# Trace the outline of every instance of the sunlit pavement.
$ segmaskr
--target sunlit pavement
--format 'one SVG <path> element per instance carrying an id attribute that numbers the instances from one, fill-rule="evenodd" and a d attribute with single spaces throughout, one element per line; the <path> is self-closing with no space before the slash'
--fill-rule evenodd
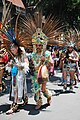
<path id="1" fill-rule="evenodd" d="M 43 106 L 40 110 L 35 110 L 35 106 L 36 104 L 34 100 L 34 97 L 32 96 L 30 97 L 29 95 L 29 100 L 27 105 L 23 106 L 21 106 L 17 112 L 10 115 L 6 115 L 6 113 L 5 112 L 9 109 L 9 105 L 12 103 L 9 100 L 9 87 L 10 89 L 9 81 L 6 82 L 8 82 L 7 87 L 7 91 L 1 94 L 0 95 L 0 120 L 19 120 L 17 119 L 22 120 L 50 120 L 48 119 L 53 120 L 80 120 L 80 83 L 76 84 L 78 85 L 74 87 L 73 91 L 69 91 L 69 86 L 67 91 L 63 91 L 63 87 L 61 82 L 61 78 L 62 74 L 61 75 L 60 71 L 55 71 L 55 75 L 54 76 L 50 78 L 50 80 L 47 84 L 47 88 L 51 91 L 52 97 L 52 99 L 51 106 L 45 107 L 47 106 Z M 43 103 L 44 105 L 46 102 L 46 97 L 45 99 L 42 93 Z"/>

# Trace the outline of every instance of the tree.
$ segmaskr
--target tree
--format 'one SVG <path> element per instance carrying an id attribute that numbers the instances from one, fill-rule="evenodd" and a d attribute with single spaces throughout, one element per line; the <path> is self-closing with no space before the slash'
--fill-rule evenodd
<path id="1" fill-rule="evenodd" d="M 36 5 L 37 2 L 39 1 L 39 2 L 36 7 L 37 7 L 37 10 L 42 10 L 43 12 L 46 16 L 51 14 L 57 16 L 57 17 L 62 19 L 67 25 L 68 23 L 70 27 L 74 27 L 75 26 L 78 30 L 80 27 L 80 0 L 39 0 L 41 1 L 37 0 L 29 0 L 30 4 L 35 5 Z"/>
<path id="2" fill-rule="evenodd" d="M 60 19 L 64 21 L 64 23 L 70 26 L 70 27 L 74 27 L 74 26 L 78 29 L 80 29 L 80 0 L 22 0 L 26 8 L 26 11 L 29 12 L 34 13 L 34 11 L 38 10 L 42 10 L 44 15 L 47 16 L 49 16 L 51 13 L 52 17 L 54 15 Z"/>

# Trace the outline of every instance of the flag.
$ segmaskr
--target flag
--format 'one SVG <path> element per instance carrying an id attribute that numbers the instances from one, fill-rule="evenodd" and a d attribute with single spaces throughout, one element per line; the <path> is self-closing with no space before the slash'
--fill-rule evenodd
<path id="1" fill-rule="evenodd" d="M 22 1 L 23 0 L 6 0 L 8 1 L 12 3 L 12 4 L 25 9 L 25 7 Z"/>

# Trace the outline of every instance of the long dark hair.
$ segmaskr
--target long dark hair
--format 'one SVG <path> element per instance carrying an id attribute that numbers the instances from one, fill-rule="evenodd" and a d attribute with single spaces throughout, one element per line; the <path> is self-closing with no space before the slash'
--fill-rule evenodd
<path id="1" fill-rule="evenodd" d="M 10 45 L 10 49 L 13 48 L 18 48 L 18 53 L 17 57 L 20 59 L 23 52 L 22 51 L 20 47 L 17 43 L 13 43 Z M 15 56 L 15 55 L 14 54 L 14 56 Z"/>

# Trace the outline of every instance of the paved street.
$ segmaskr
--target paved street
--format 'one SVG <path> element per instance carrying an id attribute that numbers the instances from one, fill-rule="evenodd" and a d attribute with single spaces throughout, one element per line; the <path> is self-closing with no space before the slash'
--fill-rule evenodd
<path id="1" fill-rule="evenodd" d="M 46 109 L 45 107 L 46 105 L 41 108 L 40 110 L 36 110 L 34 109 L 35 105 L 36 105 L 33 97 L 29 98 L 29 103 L 27 105 L 23 106 L 21 106 L 18 112 L 14 113 L 11 115 L 6 115 L 5 113 L 8 109 L 11 102 L 9 100 L 9 83 L 7 80 L 8 84 L 8 89 L 6 93 L 1 94 L 0 99 L 0 120 L 50 120 L 48 119 L 53 120 L 80 120 L 80 83 L 78 83 L 78 85 L 74 88 L 73 92 L 70 92 L 69 90 L 65 92 L 63 91 L 63 87 L 60 85 L 61 81 L 61 72 L 60 74 L 58 70 L 55 74 L 56 75 L 52 78 L 50 80 L 47 85 L 47 89 L 48 87 L 51 91 L 52 95 L 52 102 L 50 107 L 49 105 Z M 42 94 L 43 100 L 43 104 L 46 103 L 46 99 L 45 99 Z"/>

